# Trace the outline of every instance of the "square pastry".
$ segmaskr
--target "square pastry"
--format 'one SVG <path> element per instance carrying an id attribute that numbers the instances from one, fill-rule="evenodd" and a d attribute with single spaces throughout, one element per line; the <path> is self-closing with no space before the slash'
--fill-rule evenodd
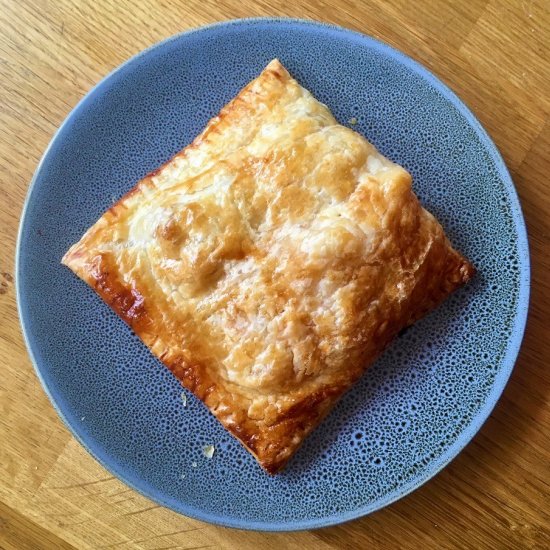
<path id="1" fill-rule="evenodd" d="M 399 332 L 438 305 L 445 297 L 472 277 L 475 268 L 452 247 L 436 219 L 421 206 L 411 187 L 411 175 L 384 157 L 363 136 L 337 123 L 329 110 L 291 77 L 277 59 L 215 116 L 190 146 L 141 181 L 109 210 L 68 251 L 62 261 L 102 297 L 185 386 L 194 393 L 270 474 L 281 470 L 305 438 Z"/>

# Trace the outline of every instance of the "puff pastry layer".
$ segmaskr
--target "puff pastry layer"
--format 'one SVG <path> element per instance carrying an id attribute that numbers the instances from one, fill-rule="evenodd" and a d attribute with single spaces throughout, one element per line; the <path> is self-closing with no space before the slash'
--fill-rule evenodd
<path id="1" fill-rule="evenodd" d="M 220 112 L 188 147 L 155 172 L 144 178 L 97 221 L 61 260 L 94 289 L 125 320 L 151 350 L 209 409 L 270 474 L 282 468 L 307 436 L 401 329 L 423 316 L 474 274 L 474 267 L 451 246 L 437 220 L 421 206 L 411 189 L 411 175 L 384 157 L 359 134 L 338 124 L 326 106 L 301 87 L 275 59 Z"/>

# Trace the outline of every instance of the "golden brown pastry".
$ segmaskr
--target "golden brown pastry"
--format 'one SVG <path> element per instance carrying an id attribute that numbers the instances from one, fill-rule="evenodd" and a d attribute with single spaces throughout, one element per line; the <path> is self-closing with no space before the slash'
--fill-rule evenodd
<path id="1" fill-rule="evenodd" d="M 423 316 L 474 274 L 474 267 L 451 246 L 437 220 L 421 206 L 411 189 L 411 175 L 384 157 L 361 135 L 337 123 L 330 111 L 292 78 L 277 59 L 231 101 L 191 144 L 162 167 L 142 180 L 99 219 L 64 256 L 63 262 L 92 287 L 126 321 L 152 351 L 209 409 L 270 474 L 282 468 L 306 437 L 400 330 Z"/>

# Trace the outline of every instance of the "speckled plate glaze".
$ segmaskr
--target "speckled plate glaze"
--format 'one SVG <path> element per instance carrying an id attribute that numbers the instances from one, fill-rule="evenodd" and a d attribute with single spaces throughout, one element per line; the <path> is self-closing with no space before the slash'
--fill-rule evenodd
<path id="1" fill-rule="evenodd" d="M 414 61 L 376 40 L 341 28 L 295 20 L 260 19 L 227 22 L 178 35 L 136 56 L 107 77 L 79 103 L 56 134 L 38 168 L 27 199 L 20 230 L 17 263 L 17 285 L 20 315 L 27 343 L 39 377 L 58 412 L 82 444 L 111 472 L 150 498 L 181 513 L 228 526 L 267 530 L 289 530 L 326 526 L 361 516 L 393 502 L 431 478 L 468 443 L 492 410 L 510 374 L 520 346 L 528 307 L 529 263 L 526 233 L 516 192 L 498 151 L 472 114 L 450 90 Z M 59 263 L 64 251 L 119 197 L 139 179 L 188 144 L 208 120 L 273 58 L 278 56 L 299 81 L 330 107 L 342 124 L 356 117 L 356 128 L 388 156 L 413 172 L 415 189 L 424 205 L 440 219 L 454 244 L 473 261 L 480 271 L 473 282 L 450 298 L 443 306 L 402 335 L 315 431 L 282 474 L 270 478 L 194 397 L 188 394 L 187 406 L 183 407 L 180 384 L 92 291 Z M 213 459 L 205 458 L 200 449 L 210 443 L 217 449 Z"/>

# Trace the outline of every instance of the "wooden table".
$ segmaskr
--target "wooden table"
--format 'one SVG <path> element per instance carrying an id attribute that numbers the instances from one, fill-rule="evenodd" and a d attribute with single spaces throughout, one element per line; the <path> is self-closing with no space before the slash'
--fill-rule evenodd
<path id="1" fill-rule="evenodd" d="M 132 2 L 128 0 L 0 0 L 0 365 L 0 548 L 115 548 L 119 549 L 204 548 L 449 548 L 550 548 L 550 118 L 550 6 L 547 0 L 485 0 L 446 2 L 323 0 L 172 0 Z M 514 373 L 494 413 L 471 444 L 441 474 L 408 497 L 368 517 L 340 526 L 307 532 L 275 534 L 229 530 L 189 519 L 155 505 L 111 476 L 84 451 L 59 420 L 35 376 L 22 339 L 17 318 L 13 274 L 15 240 L 23 200 L 38 161 L 57 127 L 92 85 L 127 58 L 159 40 L 189 28 L 223 19 L 265 15 L 284 15 L 325 20 L 376 36 L 419 60 L 458 93 L 479 118 L 500 149 L 510 169 L 520 195 L 529 230 L 532 258 L 532 302 L 524 343 Z"/>

